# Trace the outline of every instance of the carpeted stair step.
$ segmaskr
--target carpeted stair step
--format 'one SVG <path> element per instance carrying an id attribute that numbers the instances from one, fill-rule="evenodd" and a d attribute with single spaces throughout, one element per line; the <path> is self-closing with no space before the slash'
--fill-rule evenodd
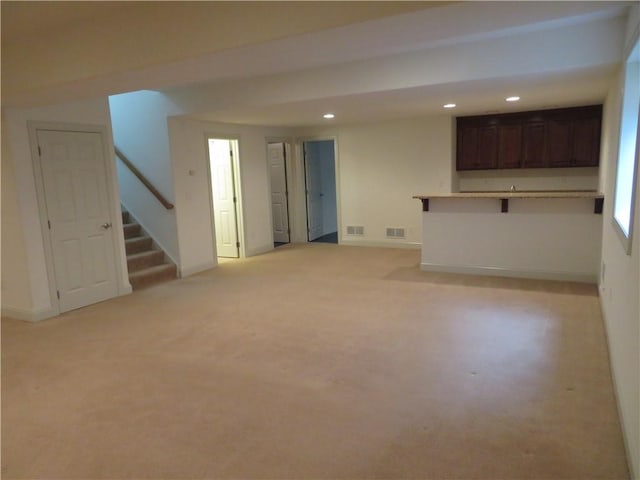
<path id="1" fill-rule="evenodd" d="M 164 253 L 160 250 L 149 250 L 127 256 L 127 261 L 128 271 L 131 273 L 150 267 L 162 264 L 164 263 Z"/>
<path id="2" fill-rule="evenodd" d="M 131 285 L 134 290 L 142 288 L 152 284 L 176 278 L 176 266 L 172 264 L 163 264 L 128 273 Z"/>
<path id="3" fill-rule="evenodd" d="M 141 228 L 139 224 L 135 223 L 126 223 L 128 224 L 123 224 L 124 235 L 125 239 L 141 236 Z"/>
<path id="4" fill-rule="evenodd" d="M 165 255 L 162 250 L 154 249 L 152 240 L 130 214 L 126 211 L 122 210 L 123 231 L 125 240 L 125 246 L 127 257 L 127 265 L 129 280 L 132 287 L 135 290 L 157 283 L 177 278 L 177 267 L 173 264 L 165 262 Z"/>
<path id="5" fill-rule="evenodd" d="M 139 237 L 130 238 L 125 240 L 125 244 L 126 254 L 129 255 L 142 252 L 148 250 L 152 249 L 152 239 L 149 237 L 141 236 Z"/>

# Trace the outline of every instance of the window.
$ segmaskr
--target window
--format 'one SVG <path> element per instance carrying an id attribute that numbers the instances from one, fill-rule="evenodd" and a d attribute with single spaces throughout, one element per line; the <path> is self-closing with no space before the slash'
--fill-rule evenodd
<path id="1" fill-rule="evenodd" d="M 637 40 L 626 61 L 620 130 L 620 137 L 617 166 L 613 215 L 615 224 L 622 237 L 627 253 L 630 253 L 632 228 L 635 177 L 637 168 L 638 150 L 638 121 L 640 109 L 640 41 Z"/>

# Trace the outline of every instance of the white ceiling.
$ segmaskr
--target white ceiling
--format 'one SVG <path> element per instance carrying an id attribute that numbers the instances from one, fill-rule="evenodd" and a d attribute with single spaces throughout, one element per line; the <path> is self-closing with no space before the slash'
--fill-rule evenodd
<path id="1" fill-rule="evenodd" d="M 415 1 L 296 1 L 105 1 L 63 1 L 0 1 L 2 96 L 3 106 L 19 107 L 44 105 L 144 89 L 169 87 L 196 81 L 210 81 L 238 73 L 249 74 L 259 57 L 257 50 L 234 68 L 222 52 L 234 51 L 247 52 L 263 43 L 409 12 L 442 6 L 443 2 Z"/>
<path id="2" fill-rule="evenodd" d="M 354 123 L 433 115 L 469 115 L 489 113 L 505 113 L 533 109 L 540 109 L 593 104 L 604 102 L 604 93 L 608 90 L 615 67 L 610 66 L 601 68 L 580 70 L 569 73 L 556 73 L 442 84 L 361 94 L 329 97 L 305 101 L 273 104 L 262 107 L 232 107 L 215 111 L 190 114 L 190 117 L 206 121 L 252 125 L 306 127 L 311 126 Z M 510 103 L 504 100 L 506 95 L 517 94 L 523 98 L 518 102 Z M 337 117 L 333 120 L 325 120 L 320 116 L 325 112 L 333 112 Z M 452 102 L 458 104 L 455 109 L 444 109 L 443 105 Z M 567 92 L 568 83 L 572 88 Z"/>
<path id="3" fill-rule="evenodd" d="M 293 126 L 326 125 L 321 115 L 328 110 L 337 114 L 333 124 L 438 114 L 457 115 L 602 102 L 621 59 L 626 14 L 632 2 L 555 1 L 543 2 L 502 1 L 498 2 L 470 1 L 466 2 L 416 2 L 402 10 L 389 3 L 387 13 L 363 14 L 386 3 L 357 2 L 361 12 L 349 20 L 321 23 L 299 35 L 295 29 L 271 31 L 275 24 L 265 17 L 263 36 L 250 34 L 260 28 L 243 29 L 242 8 L 255 15 L 256 3 L 231 3 L 239 24 L 223 25 L 235 35 L 238 47 L 215 48 L 197 29 L 217 30 L 209 21 L 197 23 L 193 17 L 183 18 L 181 35 L 158 35 L 158 28 L 179 28 L 170 18 L 156 16 L 153 24 L 145 13 L 157 4 L 135 2 L 140 8 L 124 11 L 120 2 L 100 3 L 98 11 L 85 2 L 55 3 L 61 10 L 45 2 L 29 2 L 3 3 L 3 105 L 23 106 L 70 101 L 143 89 L 160 90 L 175 103 L 177 112 L 205 120 L 249 124 Z M 127 40 L 122 47 L 131 52 L 129 60 L 141 62 L 134 67 L 107 69 L 109 57 L 121 52 L 100 36 L 114 30 L 125 38 L 129 25 L 140 43 Z M 143 44 L 167 49 L 180 39 L 182 45 L 180 60 L 145 63 Z M 42 79 L 41 69 L 52 81 L 6 96 L 11 71 Z M 36 31 L 46 41 L 45 27 L 53 31 L 51 56 L 35 61 L 37 49 L 27 41 Z M 279 3 L 259 12 L 286 12 L 304 16 L 305 2 Z M 102 54 L 88 60 L 74 55 L 79 43 L 102 48 Z M 146 33 L 136 22 L 122 23 L 126 12 L 140 13 L 140 21 L 156 27 Z M 333 3 L 312 2 L 316 12 L 328 15 Z M 11 47 L 17 64 L 5 69 L 5 48 Z M 174 19 L 182 11 L 181 2 L 167 2 Z M 518 104 L 506 104 L 503 97 L 516 93 L 523 98 Z M 56 51 L 67 51 L 69 65 L 52 57 Z M 443 112 L 442 103 L 457 102 L 458 109 Z M 346 25 L 327 29 L 326 24 Z M 41 14 L 33 16 L 33 4 Z M 53 71 L 58 64 L 67 70 Z"/>
<path id="4" fill-rule="evenodd" d="M 630 2 L 468 2 L 405 14 L 225 52 L 210 57 L 206 66 L 196 61 L 182 65 L 198 83 L 162 90 L 192 117 L 204 120 L 244 124 L 283 126 L 304 126 L 337 124 L 437 114 L 458 115 L 602 103 L 621 59 L 625 16 Z M 515 104 L 505 104 L 504 97 L 517 94 L 523 99 Z M 337 117 L 330 122 L 322 119 L 322 112 L 333 111 Z M 442 105 L 449 102 L 459 104 L 455 110 L 443 110 Z M 202 81 L 222 65 L 212 82 Z"/>

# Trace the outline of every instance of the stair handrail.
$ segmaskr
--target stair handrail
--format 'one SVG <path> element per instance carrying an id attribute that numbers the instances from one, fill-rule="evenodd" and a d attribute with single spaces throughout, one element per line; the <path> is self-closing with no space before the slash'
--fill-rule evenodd
<path id="1" fill-rule="evenodd" d="M 133 164 L 117 147 L 114 147 L 115 153 L 120 159 L 129 169 L 143 184 L 158 200 L 168 211 L 174 208 L 174 205 L 167 200 Z"/>

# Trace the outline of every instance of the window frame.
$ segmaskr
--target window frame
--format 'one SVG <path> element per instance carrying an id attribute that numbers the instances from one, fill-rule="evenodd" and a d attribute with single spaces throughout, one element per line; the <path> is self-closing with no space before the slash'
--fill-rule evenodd
<path id="1" fill-rule="evenodd" d="M 640 101 L 638 106 L 636 132 L 635 150 L 633 154 L 633 172 L 631 182 L 631 187 L 628 234 L 627 235 L 616 217 L 616 200 L 620 184 L 618 178 L 618 173 L 620 166 L 621 158 L 620 158 L 623 140 L 625 104 L 625 95 L 627 92 L 627 79 L 628 65 L 639 61 L 636 57 L 640 55 L 640 37 L 636 32 L 624 57 L 623 82 L 619 116 L 619 133 L 617 143 L 617 152 L 615 165 L 614 190 L 612 212 L 612 224 L 618 236 L 627 255 L 631 254 L 632 243 L 634 230 L 635 202 L 637 191 L 637 182 L 638 174 L 640 143 Z"/>

